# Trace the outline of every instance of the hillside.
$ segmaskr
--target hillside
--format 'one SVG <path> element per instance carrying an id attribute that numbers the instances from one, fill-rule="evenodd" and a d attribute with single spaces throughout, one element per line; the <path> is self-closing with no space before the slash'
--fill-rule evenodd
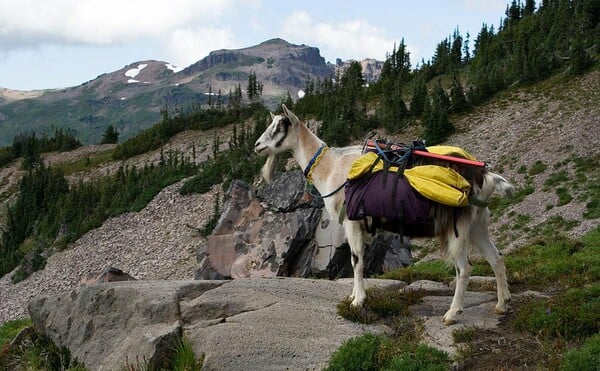
<path id="1" fill-rule="evenodd" d="M 50 132 L 52 126 L 74 129 L 81 141 L 87 144 L 98 143 L 106 127 L 111 124 L 120 132 L 120 140 L 126 139 L 160 120 L 160 111 L 166 107 L 171 110 L 184 109 L 192 105 L 207 105 L 210 98 L 215 105 L 219 99 L 225 106 L 229 95 L 239 85 L 245 93 L 250 73 L 256 74 L 257 80 L 263 84 L 262 99 L 267 106 L 274 106 L 289 94 L 295 98 L 309 78 L 322 80 L 334 76 L 336 69 L 342 69 L 348 64 L 340 61 L 335 66 L 325 61 L 318 48 L 304 45 L 295 45 L 281 39 L 272 39 L 257 45 L 241 49 L 212 51 L 208 56 L 184 69 L 178 68 L 167 62 L 152 60 L 134 62 L 116 71 L 105 73 L 78 86 L 61 89 L 26 92 L 9 90 L 0 88 L 0 147 L 12 144 L 12 138 L 22 132 L 35 131 L 39 133 Z M 372 79 L 377 77 L 383 63 L 374 60 L 363 61 L 365 71 Z"/>
<path id="2" fill-rule="evenodd" d="M 507 91 L 468 114 L 454 118 L 458 131 L 447 140 L 449 144 L 461 146 L 470 151 L 478 158 L 487 161 L 493 169 L 514 182 L 520 190 L 530 189 L 519 197 L 514 205 L 493 208 L 492 236 L 502 251 L 507 252 L 533 239 L 561 234 L 578 237 L 598 225 L 598 211 L 592 200 L 597 199 L 598 167 L 600 152 L 600 71 L 594 71 L 579 78 L 566 80 L 559 75 L 534 86 Z M 14 286 L 7 275 L 0 280 L 0 289 L 4 298 L 0 307 L 0 322 L 25 315 L 27 301 L 42 292 L 48 294 L 76 287 L 82 278 L 107 266 L 116 266 L 139 278 L 152 279 L 175 279 L 192 278 L 195 270 L 195 247 L 203 240 L 197 231 L 210 216 L 218 186 L 206 195 L 179 196 L 177 190 L 181 182 L 165 188 L 142 212 L 121 214 L 83 236 L 66 251 L 59 252 L 49 258 L 46 268 Z M 190 155 L 193 145 L 200 149 L 198 162 L 211 153 L 212 133 L 189 131 L 176 136 L 165 146 Z M 111 151 L 112 145 L 83 147 L 75 151 L 45 155 L 47 163 L 73 163 Z M 70 180 L 85 179 L 116 171 L 121 163 L 107 161 L 89 171 L 72 173 Z M 3 194 L 10 193 L 20 173 L 14 165 L 3 169 Z M 159 160 L 159 150 L 132 158 L 128 164 L 140 164 Z M 227 137 L 231 128 L 219 129 L 220 136 Z M 415 129 L 409 129 L 410 133 L 403 140 L 414 139 Z M 562 180 L 551 182 L 560 172 Z M 570 197 L 565 200 L 564 189 Z M 583 217 L 587 213 L 593 217 Z"/>

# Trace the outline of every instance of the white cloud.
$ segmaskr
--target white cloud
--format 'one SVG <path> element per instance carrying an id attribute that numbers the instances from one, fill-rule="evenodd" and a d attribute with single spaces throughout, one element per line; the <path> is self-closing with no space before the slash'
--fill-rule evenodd
<path id="1" fill-rule="evenodd" d="M 360 19 L 336 23 L 317 22 L 305 11 L 295 11 L 283 21 L 283 36 L 292 40 L 296 40 L 313 45 L 319 45 L 326 59 L 333 59 L 337 57 L 344 59 L 360 59 L 370 57 L 381 59 L 385 57 L 386 53 L 392 50 L 395 41 L 388 37 L 383 30 Z"/>
<path id="2" fill-rule="evenodd" d="M 234 5 L 234 0 L 215 0 L 207 1 L 185 0 L 172 0 L 168 2 L 155 0 L 0 0 L 0 44 L 15 45 L 14 39 L 22 39 L 32 43 L 37 39 L 63 43 L 107 44 L 131 41 L 144 37 L 153 37 L 164 34 L 191 23 L 211 21 L 222 15 Z"/>
<path id="3" fill-rule="evenodd" d="M 202 27 L 200 28 L 187 28 L 175 30 L 164 40 L 164 44 L 165 54 L 170 56 L 172 63 L 179 67 L 186 67 L 208 55 L 210 51 L 221 49 L 231 49 L 240 47 L 235 40 L 233 32 L 230 28 L 222 28 Z"/>

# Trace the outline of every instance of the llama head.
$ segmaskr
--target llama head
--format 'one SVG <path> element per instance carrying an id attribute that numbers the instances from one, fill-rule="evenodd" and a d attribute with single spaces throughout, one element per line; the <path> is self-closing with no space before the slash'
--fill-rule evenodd
<path id="1" fill-rule="evenodd" d="M 268 156 L 261 173 L 264 179 L 268 182 L 271 181 L 273 169 L 275 165 L 275 158 L 277 154 L 287 151 L 293 150 L 298 142 L 298 135 L 297 131 L 300 121 L 297 116 L 284 105 L 282 105 L 283 110 L 283 114 L 277 115 L 271 113 L 272 121 L 271 123 L 255 143 L 255 152 L 260 155 L 264 155 Z"/>

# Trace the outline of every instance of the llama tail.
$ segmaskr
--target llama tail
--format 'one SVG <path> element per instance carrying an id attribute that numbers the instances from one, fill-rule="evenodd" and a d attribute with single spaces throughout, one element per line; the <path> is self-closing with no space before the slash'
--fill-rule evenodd
<path id="1" fill-rule="evenodd" d="M 501 176 L 492 172 L 485 172 L 482 188 L 477 197 L 483 200 L 489 200 L 494 192 L 498 192 L 505 197 L 513 197 L 515 193 L 515 187 L 511 183 Z"/>

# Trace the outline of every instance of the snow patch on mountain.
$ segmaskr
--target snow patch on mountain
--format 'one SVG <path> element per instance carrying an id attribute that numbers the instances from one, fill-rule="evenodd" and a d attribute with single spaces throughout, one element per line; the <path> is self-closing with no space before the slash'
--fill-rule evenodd
<path id="1" fill-rule="evenodd" d="M 176 73 L 183 70 L 185 68 L 179 67 L 178 67 L 170 63 L 165 63 L 166 68 Z"/>
<path id="2" fill-rule="evenodd" d="M 148 66 L 148 64 L 140 64 L 136 67 L 138 68 L 134 68 L 127 70 L 124 75 L 131 78 L 128 82 L 139 82 L 137 81 L 130 81 L 133 80 L 141 71 L 141 70 Z"/>

